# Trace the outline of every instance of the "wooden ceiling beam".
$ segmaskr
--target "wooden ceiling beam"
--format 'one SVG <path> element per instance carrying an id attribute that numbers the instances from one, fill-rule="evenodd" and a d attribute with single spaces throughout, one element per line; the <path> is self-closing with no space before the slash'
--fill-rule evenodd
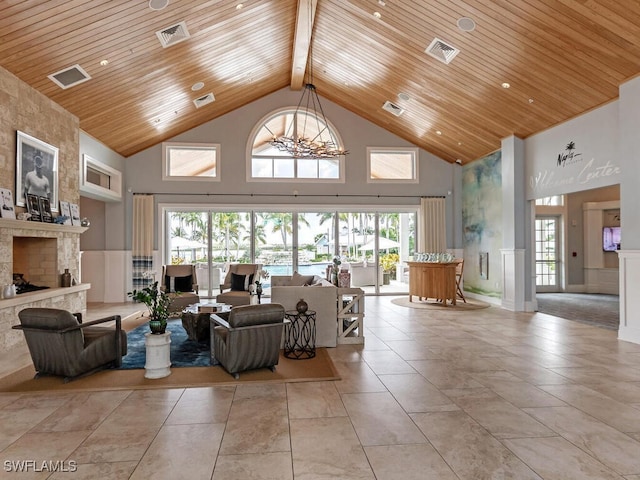
<path id="1" fill-rule="evenodd" d="M 310 51 L 311 39 L 317 4 L 317 0 L 298 0 L 297 12 L 293 48 L 291 82 L 291 90 L 301 90 L 303 85 L 307 62 Z"/>

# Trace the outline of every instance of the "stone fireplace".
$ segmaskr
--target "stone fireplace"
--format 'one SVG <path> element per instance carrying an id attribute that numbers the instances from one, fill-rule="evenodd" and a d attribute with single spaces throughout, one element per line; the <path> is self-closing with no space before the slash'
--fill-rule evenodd
<path id="1" fill-rule="evenodd" d="M 56 287 L 60 286 L 59 275 L 57 271 L 58 243 L 58 238 L 30 237 L 25 237 L 13 236 L 13 266 L 12 270 L 13 274 L 21 274 L 25 280 L 34 285 L 50 287 Z"/>
<path id="2" fill-rule="evenodd" d="M 44 307 L 61 308 L 76 312 L 86 312 L 86 291 L 91 287 L 87 283 L 64 288 L 61 287 L 61 275 L 67 268 L 75 279 L 79 279 L 80 260 L 79 235 L 88 229 L 83 227 L 24 221 L 9 219 L 0 219 L 0 287 L 13 283 L 13 273 L 21 273 L 26 281 L 34 285 L 50 287 L 44 290 L 23 293 L 12 298 L 0 299 L 0 349 L 7 349 L 24 343 L 22 332 L 10 328 L 19 323 L 18 312 L 27 307 Z"/>

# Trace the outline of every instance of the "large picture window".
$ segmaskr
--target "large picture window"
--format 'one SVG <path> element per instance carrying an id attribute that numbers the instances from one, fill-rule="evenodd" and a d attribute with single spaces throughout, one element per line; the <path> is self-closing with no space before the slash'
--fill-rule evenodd
<path id="1" fill-rule="evenodd" d="M 220 148 L 220 144 L 197 144 L 170 142 L 165 142 L 163 145 L 163 180 L 195 180 L 220 181 L 220 163 L 219 158 Z"/>
<path id="2" fill-rule="evenodd" d="M 254 129 L 249 141 L 250 149 L 248 175 L 247 181 L 266 181 L 275 179 L 282 180 L 338 182 L 344 182 L 343 167 L 344 163 L 343 156 L 336 158 L 296 158 L 271 145 L 270 141 L 275 137 L 279 137 L 292 130 L 292 123 L 296 118 L 301 132 L 305 128 L 307 133 L 311 130 L 317 128 L 330 136 L 332 142 L 339 148 L 343 147 L 342 141 L 334 128 L 312 113 L 299 111 L 294 116 L 295 108 L 286 108 L 272 113 L 260 121 Z M 312 136 L 318 133 L 311 131 Z"/>

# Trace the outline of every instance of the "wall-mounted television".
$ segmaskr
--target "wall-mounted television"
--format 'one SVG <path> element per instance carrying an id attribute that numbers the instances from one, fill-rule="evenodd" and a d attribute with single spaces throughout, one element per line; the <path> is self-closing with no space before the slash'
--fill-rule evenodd
<path id="1" fill-rule="evenodd" d="M 621 227 L 617 226 L 612 227 L 603 227 L 603 251 L 615 251 L 620 250 L 621 238 Z"/>

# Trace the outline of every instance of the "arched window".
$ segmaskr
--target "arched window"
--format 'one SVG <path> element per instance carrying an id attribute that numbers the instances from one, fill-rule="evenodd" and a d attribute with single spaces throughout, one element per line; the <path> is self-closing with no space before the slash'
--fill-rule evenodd
<path id="1" fill-rule="evenodd" d="M 271 113 L 263 118 L 254 129 L 248 143 L 249 156 L 248 181 L 290 180 L 301 181 L 309 181 L 344 182 L 344 156 L 329 158 L 297 158 L 271 144 L 274 137 L 278 138 L 296 131 L 300 132 L 304 131 L 306 136 L 313 138 L 319 137 L 326 142 L 330 142 L 338 149 L 343 149 L 343 143 L 333 126 L 312 112 L 293 107 L 288 107 Z M 294 119 L 298 121 L 293 125 Z"/>

